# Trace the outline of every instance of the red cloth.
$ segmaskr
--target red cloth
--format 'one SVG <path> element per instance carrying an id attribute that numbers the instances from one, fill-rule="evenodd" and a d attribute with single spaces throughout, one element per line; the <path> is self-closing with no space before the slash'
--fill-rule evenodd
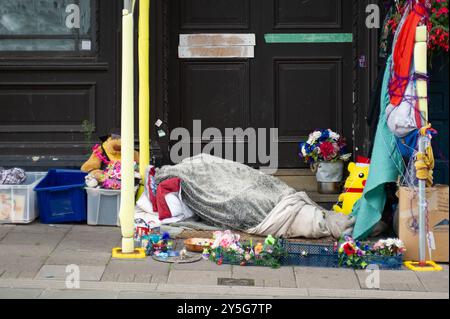
<path id="1" fill-rule="evenodd" d="M 147 190 L 149 197 L 151 203 L 153 208 L 153 211 L 158 211 L 157 208 L 156 196 L 153 194 L 152 187 L 152 179 L 154 179 L 155 175 L 155 168 L 153 167 L 151 167 L 149 173 L 150 176 L 149 176 L 147 184 Z"/>
<path id="2" fill-rule="evenodd" d="M 408 84 L 415 42 L 415 37 L 416 29 L 420 21 L 426 14 L 426 9 L 423 4 L 424 0 L 419 0 L 419 2 L 414 5 L 413 8 L 406 19 L 399 34 L 395 47 L 393 61 L 394 59 L 394 73 L 389 84 L 390 99 L 390 103 L 395 106 L 399 105 L 403 99 L 406 88 Z"/>
<path id="3" fill-rule="evenodd" d="M 370 164 L 370 160 L 369 158 L 358 155 L 356 159 L 357 164 L 358 163 L 365 164 Z"/>
<path id="4" fill-rule="evenodd" d="M 156 195 L 156 201 L 159 220 L 162 220 L 167 218 L 171 218 L 172 216 L 170 209 L 167 204 L 165 197 L 170 193 L 176 193 L 180 192 L 181 182 L 180 178 L 172 178 L 164 181 L 159 184 L 157 188 Z"/>

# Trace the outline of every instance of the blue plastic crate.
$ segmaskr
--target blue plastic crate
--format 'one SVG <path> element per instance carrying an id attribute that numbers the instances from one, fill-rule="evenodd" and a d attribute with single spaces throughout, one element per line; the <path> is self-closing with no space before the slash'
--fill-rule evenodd
<path id="1" fill-rule="evenodd" d="M 366 263 L 369 265 L 373 264 L 378 265 L 379 268 L 382 269 L 390 270 L 401 269 L 403 264 L 403 255 L 393 256 L 386 256 L 368 255 L 366 258 Z"/>
<path id="2" fill-rule="evenodd" d="M 34 189 L 37 195 L 41 222 L 45 224 L 55 223 L 76 222 L 86 221 L 87 215 L 85 184 L 85 179 L 86 173 L 74 170 L 51 169 L 39 184 Z"/>
<path id="3" fill-rule="evenodd" d="M 312 267 L 329 267 L 334 268 L 338 267 L 338 253 L 334 251 L 334 247 L 333 244 L 312 244 L 297 242 L 292 242 L 287 240 L 283 240 L 282 245 L 288 254 L 281 258 L 282 265 L 288 265 Z"/>

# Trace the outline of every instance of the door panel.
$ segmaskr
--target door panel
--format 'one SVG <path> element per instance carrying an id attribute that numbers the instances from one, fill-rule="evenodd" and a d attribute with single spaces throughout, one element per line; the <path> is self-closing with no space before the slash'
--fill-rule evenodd
<path id="1" fill-rule="evenodd" d="M 11 132 L 16 131 L 51 132 L 60 127 L 66 126 L 67 129 L 81 130 L 81 124 L 85 119 L 95 123 L 95 83 L 72 83 L 68 84 L 40 83 L 34 83 L 23 83 L 4 85 L 0 84 L 0 105 L 9 106 L 0 108 L 0 123 L 2 132 L 7 130 Z M 66 103 L 67 99 L 74 103 Z M 60 106 L 65 104 L 65 108 Z M 15 122 L 15 126 L 10 124 Z"/>
<path id="2" fill-rule="evenodd" d="M 192 29 L 206 29 L 210 30 L 219 29 L 242 29 L 249 28 L 250 24 L 250 15 L 249 6 L 250 0 L 185 0 L 181 1 L 174 1 L 180 3 L 175 5 L 180 9 L 180 23 L 181 29 L 187 30 Z"/>
<path id="3" fill-rule="evenodd" d="M 340 28 L 342 21 L 342 0 L 323 0 L 303 1 L 281 0 L 275 0 L 274 3 L 275 16 L 274 27 L 276 29 L 290 29 L 313 28 Z"/>
<path id="4" fill-rule="evenodd" d="M 299 60 L 274 60 L 275 68 L 275 74 L 274 81 L 277 87 L 274 106 L 276 127 L 280 128 L 279 134 L 283 137 L 295 137 L 307 135 L 312 129 L 323 126 L 330 127 L 341 127 L 342 103 L 338 97 L 341 95 L 339 78 L 342 76 L 341 65 L 341 61 Z"/>
<path id="5" fill-rule="evenodd" d="M 214 127 L 224 130 L 224 123 L 229 127 L 246 127 L 249 109 L 249 72 L 248 63 L 244 62 L 182 62 L 180 86 L 183 89 L 181 98 L 183 102 L 182 116 L 183 122 L 183 127 L 192 130 L 192 119 L 202 119 L 202 124 L 203 128 Z"/>

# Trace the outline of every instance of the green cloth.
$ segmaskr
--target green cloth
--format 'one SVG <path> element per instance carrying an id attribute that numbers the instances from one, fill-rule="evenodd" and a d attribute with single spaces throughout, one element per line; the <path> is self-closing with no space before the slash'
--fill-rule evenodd
<path id="1" fill-rule="evenodd" d="M 353 232 L 354 239 L 365 239 L 370 235 L 374 227 L 380 221 L 385 206 L 386 200 L 385 183 L 396 182 L 403 166 L 403 161 L 400 153 L 397 148 L 395 137 L 386 124 L 386 117 L 385 112 L 386 108 L 389 104 L 388 86 L 390 78 L 390 69 L 392 60 L 391 56 L 387 61 L 383 80 L 383 84 L 381 94 L 381 101 L 380 105 L 381 109 L 376 133 L 369 174 L 363 194 L 360 200 L 354 205 L 352 213 L 356 218 L 356 223 Z"/>

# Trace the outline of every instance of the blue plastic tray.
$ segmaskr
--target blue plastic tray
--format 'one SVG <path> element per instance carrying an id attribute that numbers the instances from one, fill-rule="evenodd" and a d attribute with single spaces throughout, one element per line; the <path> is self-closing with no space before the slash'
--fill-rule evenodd
<path id="1" fill-rule="evenodd" d="M 312 244 L 296 242 L 292 242 L 287 240 L 283 240 L 282 245 L 287 252 L 287 256 L 281 258 L 282 265 L 306 266 L 309 267 L 331 267 L 333 268 L 338 267 L 338 254 L 334 250 L 333 245 L 323 244 Z"/>

